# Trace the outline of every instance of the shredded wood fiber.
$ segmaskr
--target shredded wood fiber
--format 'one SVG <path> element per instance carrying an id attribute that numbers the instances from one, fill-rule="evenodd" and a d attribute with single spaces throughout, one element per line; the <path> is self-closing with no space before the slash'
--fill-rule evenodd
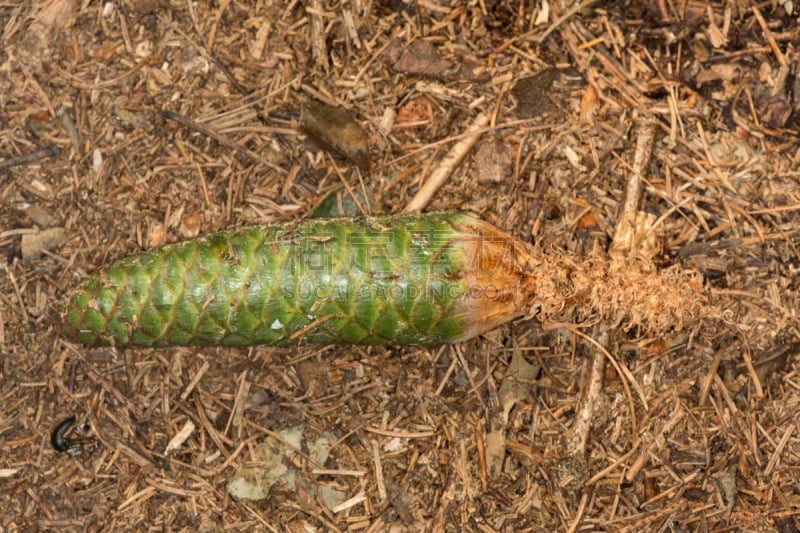
<path id="1" fill-rule="evenodd" d="M 696 324 L 699 319 L 710 314 L 708 294 L 703 290 L 703 278 L 698 272 L 674 266 L 659 271 L 652 262 L 644 259 L 630 259 L 597 256 L 581 260 L 559 252 L 539 253 L 532 255 L 533 266 L 531 276 L 536 287 L 536 300 L 532 312 L 546 324 L 550 322 L 590 322 L 601 320 L 627 329 L 639 327 L 651 334 L 662 333 L 672 328 L 678 331 Z"/>

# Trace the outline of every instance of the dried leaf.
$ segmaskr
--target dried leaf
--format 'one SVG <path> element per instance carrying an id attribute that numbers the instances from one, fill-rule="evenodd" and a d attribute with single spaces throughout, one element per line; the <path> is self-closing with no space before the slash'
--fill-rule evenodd
<path id="1" fill-rule="evenodd" d="M 16 475 L 23 468 L 0 468 L 0 479 L 12 477 Z"/>
<path id="2" fill-rule="evenodd" d="M 610 252 L 621 257 L 633 252 L 640 257 L 652 258 L 656 256 L 660 250 L 659 241 L 653 227 L 657 218 L 651 213 L 633 211 L 625 214 L 622 223 L 618 224 Z"/>
<path id="3" fill-rule="evenodd" d="M 340 189 L 331 193 L 310 213 L 308 218 L 328 218 L 346 216 L 354 216 L 359 214 L 359 206 L 369 205 L 370 200 L 365 195 L 360 188 L 353 191 L 352 195 L 346 189 Z"/>
<path id="4" fill-rule="evenodd" d="M 696 76 L 695 80 L 699 87 L 707 83 L 721 80 L 726 81 L 730 81 L 739 77 L 741 68 L 740 65 L 724 63 L 716 63 L 699 72 Z"/>
<path id="5" fill-rule="evenodd" d="M 289 486 L 294 486 L 295 471 L 288 466 L 287 456 L 293 455 L 292 448 L 288 448 L 284 443 L 272 437 L 268 437 L 263 443 L 255 447 L 253 454 L 259 466 L 246 466 L 239 469 L 233 476 L 227 487 L 229 493 L 238 499 L 251 500 L 261 500 L 267 497 L 273 485 L 281 480 Z M 304 428 L 303 424 L 295 427 L 281 431 L 278 434 L 295 449 L 300 449 Z"/>
<path id="6" fill-rule="evenodd" d="M 52 0 L 38 16 L 38 21 L 51 30 L 57 31 L 61 29 L 75 12 L 77 8 L 77 3 L 73 0 Z"/>
<path id="7" fill-rule="evenodd" d="M 404 52 L 394 66 L 396 71 L 408 74 L 427 76 L 438 79 L 442 79 L 442 73 L 451 71 L 454 67 L 454 63 L 442 57 L 437 48 L 429 42 L 424 40 L 417 40 L 412 42 Z"/>
<path id="8" fill-rule="evenodd" d="M 791 357 L 795 357 L 800 351 L 800 342 L 795 342 L 787 345 L 782 344 L 762 355 L 754 362 L 755 371 L 761 383 L 767 383 L 783 375 L 787 368 Z"/>
<path id="9" fill-rule="evenodd" d="M 510 174 L 512 159 L 511 148 L 496 137 L 490 141 L 482 144 L 479 148 L 474 157 L 473 164 L 478 182 L 483 183 L 497 183 L 501 182 Z"/>
<path id="10" fill-rule="evenodd" d="M 408 74 L 429 77 L 441 81 L 451 81 L 475 79 L 486 73 L 481 60 L 468 56 L 460 57 L 457 61 L 445 58 L 433 44 L 424 40 L 415 40 L 407 47 L 394 65 L 396 71 Z"/>
<path id="11" fill-rule="evenodd" d="M 369 148 L 368 143 L 369 137 L 367 133 L 346 109 L 331 106 L 318 101 L 310 100 L 302 104 L 299 126 L 300 131 L 305 134 L 314 142 L 324 149 L 333 151 L 356 164 L 360 168 L 369 169 Z"/>
<path id="12" fill-rule="evenodd" d="M 338 489 L 319 484 L 312 478 L 301 475 L 301 470 L 290 460 L 296 450 L 306 449 L 310 457 L 318 464 L 326 464 L 331 445 L 336 439 L 326 432 L 313 442 L 303 441 L 304 425 L 299 425 L 278 432 L 282 441 L 270 436 L 254 449 L 255 465 L 241 467 L 233 476 L 227 487 L 229 494 L 239 499 L 252 500 L 261 500 L 266 498 L 276 483 L 296 493 L 299 497 L 310 499 L 317 495 L 330 510 L 344 501 L 345 494 Z"/>
<path id="13" fill-rule="evenodd" d="M 518 103 L 516 110 L 516 114 L 521 118 L 532 118 L 556 109 L 548 96 L 550 90 L 558 75 L 558 69 L 554 68 L 549 68 L 543 70 L 532 76 L 519 81 L 512 90 L 513 96 L 517 99 Z"/>
<path id="14" fill-rule="evenodd" d="M 787 123 L 792 113 L 792 107 L 787 95 L 781 94 L 769 98 L 762 102 L 758 109 L 760 119 L 767 127 L 775 129 L 784 127 Z"/>
<path id="15" fill-rule="evenodd" d="M 199 233 L 201 226 L 201 218 L 198 211 L 192 211 L 183 217 L 181 225 L 181 233 L 186 238 L 196 237 Z"/>
<path id="16" fill-rule="evenodd" d="M 31 221 L 40 227 L 48 227 L 54 222 L 54 218 L 52 214 L 52 210 L 38 204 L 32 206 L 27 213 Z"/>
<path id="17" fill-rule="evenodd" d="M 737 492 L 735 469 L 730 468 L 718 471 L 711 476 L 722 496 L 725 504 L 725 511 L 728 512 L 733 508 L 736 502 Z"/>
<path id="18" fill-rule="evenodd" d="M 403 486 L 397 483 L 390 477 L 386 477 L 384 481 L 390 503 L 402 521 L 407 526 L 411 526 L 414 522 L 412 511 L 415 507 L 415 498 L 405 490 Z"/>
<path id="19" fill-rule="evenodd" d="M 396 119 L 397 124 L 416 123 L 423 123 L 432 119 L 432 101 L 425 95 L 421 95 L 409 101 L 399 109 Z"/>
<path id="20" fill-rule="evenodd" d="M 487 469 L 492 478 L 496 477 L 501 471 L 505 455 L 506 445 L 505 435 L 509 414 L 514 405 L 519 401 L 525 400 L 531 397 L 535 384 L 534 382 L 540 370 L 539 365 L 529 364 L 519 352 L 515 352 L 504 377 L 503 382 L 498 393 L 499 404 L 492 414 L 489 423 L 489 431 L 485 440 Z"/>
<path id="21" fill-rule="evenodd" d="M 709 22 L 706 32 L 707 37 L 714 48 L 722 48 L 729 42 L 727 37 L 716 23 L 712 7 L 707 5 L 707 11 Z"/>

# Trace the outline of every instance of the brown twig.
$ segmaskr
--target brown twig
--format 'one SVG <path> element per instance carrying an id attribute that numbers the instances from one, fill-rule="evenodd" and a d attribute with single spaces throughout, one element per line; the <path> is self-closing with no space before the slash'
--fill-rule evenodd
<path id="1" fill-rule="evenodd" d="M 132 68 L 118 76 L 111 79 L 92 83 L 85 82 L 78 77 L 66 71 L 60 73 L 74 80 L 73 86 L 79 89 L 86 90 L 97 90 L 106 89 L 114 86 L 131 77 L 153 61 L 155 56 L 151 55 L 144 58 Z"/>
<path id="2" fill-rule="evenodd" d="M 165 110 L 160 110 L 161 116 L 168 120 L 173 121 L 189 129 L 196 131 L 213 139 L 224 146 L 246 155 L 256 161 L 278 172 L 282 175 L 286 175 L 286 170 L 272 163 L 253 151 L 241 145 L 226 138 L 210 129 L 200 125 L 194 121 L 184 116 L 174 112 Z"/>
<path id="3" fill-rule="evenodd" d="M 643 172 L 650 160 L 655 132 L 655 126 L 653 122 L 647 121 L 638 129 L 637 142 L 632 169 L 627 181 L 624 200 L 622 208 L 622 212 L 616 227 L 611 249 L 611 254 L 624 255 L 633 253 L 636 248 L 638 237 L 635 231 L 639 205 L 641 200 L 643 185 Z"/>
<path id="4" fill-rule="evenodd" d="M 0 173 L 13 167 L 27 164 L 47 158 L 58 156 L 61 152 L 61 148 L 56 145 L 48 145 L 48 146 L 22 156 L 7 159 L 0 162 Z"/>
<path id="5" fill-rule="evenodd" d="M 306 11 L 309 15 L 310 19 L 310 38 L 312 46 L 312 54 L 315 63 L 327 72 L 329 70 L 328 53 L 326 43 L 324 28 L 325 26 L 323 18 L 324 13 L 322 5 L 319 0 L 312 0 L 311 5 L 306 7 Z"/>
<path id="6" fill-rule="evenodd" d="M 596 409 L 601 404 L 606 358 L 613 361 L 605 348 L 609 340 L 607 331 L 601 331 L 596 340 L 590 341 L 595 345 L 584 388 L 584 393 L 580 401 L 580 405 L 575 416 L 575 422 L 567 436 L 565 443 L 573 456 L 580 458 L 585 457 Z M 646 122 L 639 130 L 632 171 L 629 176 L 626 188 L 626 194 L 621 215 L 618 221 L 611 249 L 613 254 L 620 255 L 631 251 L 635 235 L 634 231 L 638 205 L 642 194 L 642 175 L 650 157 L 655 130 L 654 123 Z M 622 371 L 619 365 L 614 363 L 624 385 L 626 379 L 632 383 L 639 393 L 641 400 L 645 402 L 645 397 L 629 372 Z M 628 392 L 631 409 L 632 431 L 634 437 L 637 431 L 633 400 Z"/>
<path id="7" fill-rule="evenodd" d="M 684 416 L 686 413 L 678 401 L 672 410 L 672 417 L 659 428 L 657 433 L 654 433 L 655 438 L 645 446 L 644 445 L 639 456 L 633 463 L 625 474 L 625 479 L 630 482 L 636 477 L 641 470 L 648 462 L 655 451 L 663 447 L 669 435 Z"/>
<path id="8" fill-rule="evenodd" d="M 758 7 L 754 5 L 752 8 L 753 13 L 763 31 L 769 45 L 779 64 L 782 66 L 789 64 L 784 53 L 783 53 L 778 45 L 776 40 L 769 28 Z"/>
<path id="9" fill-rule="evenodd" d="M 593 351 L 591 362 L 582 386 L 583 394 L 579 400 L 580 406 L 574 418 L 573 426 L 566 435 L 565 442 L 565 447 L 571 455 L 582 458 L 586 456 L 586 449 L 595 415 L 595 407 L 599 405 L 600 397 L 602 393 L 606 359 L 601 350 L 597 349 Z M 609 335 L 605 332 L 601 332 L 598 336 L 597 342 L 601 345 L 607 344 Z"/>
<path id="10" fill-rule="evenodd" d="M 481 112 L 472 122 L 465 133 L 465 137 L 452 148 L 433 171 L 427 180 L 408 204 L 404 210 L 405 213 L 420 211 L 430 202 L 436 192 L 446 181 L 477 141 L 481 134 L 480 130 L 488 124 L 489 116 Z"/>

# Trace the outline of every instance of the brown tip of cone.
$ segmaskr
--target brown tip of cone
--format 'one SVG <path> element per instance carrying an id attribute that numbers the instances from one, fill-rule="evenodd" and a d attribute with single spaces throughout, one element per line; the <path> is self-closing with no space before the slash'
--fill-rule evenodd
<path id="1" fill-rule="evenodd" d="M 462 223 L 460 230 L 464 232 L 462 238 L 466 262 L 463 275 L 467 283 L 467 291 L 458 304 L 461 308 L 460 312 L 466 317 L 466 330 L 463 338 L 457 340 L 465 340 L 495 328 L 512 319 L 526 314 L 533 302 L 535 293 L 532 279 L 526 274 L 530 271 L 532 260 L 525 244 L 506 233 L 485 222 L 475 219 L 471 219 Z"/>

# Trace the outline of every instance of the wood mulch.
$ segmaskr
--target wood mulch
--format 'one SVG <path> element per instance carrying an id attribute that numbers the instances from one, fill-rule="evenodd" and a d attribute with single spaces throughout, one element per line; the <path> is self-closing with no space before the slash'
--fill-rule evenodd
<path id="1" fill-rule="evenodd" d="M 800 502 L 800 144 L 800 6 L 790 1 L 505 2 L 328 0 L 231 2 L 26 0 L 0 3 L 0 500 L 0 531 L 514 531 L 797 531 Z M 143 249 L 228 227 L 308 217 L 331 194 L 354 214 L 460 210 L 475 214 L 544 252 L 569 258 L 637 256 L 664 270 L 674 264 L 702 275 L 708 316 L 657 330 L 605 321 L 559 323 L 521 319 L 471 341 L 440 347 L 373 347 L 89 349 L 59 338 L 59 305 L 68 290 L 98 268 Z M 246 466 L 292 472 L 255 500 L 231 495 L 228 484 Z M 264 442 L 283 452 L 275 460 L 264 454 Z"/>

